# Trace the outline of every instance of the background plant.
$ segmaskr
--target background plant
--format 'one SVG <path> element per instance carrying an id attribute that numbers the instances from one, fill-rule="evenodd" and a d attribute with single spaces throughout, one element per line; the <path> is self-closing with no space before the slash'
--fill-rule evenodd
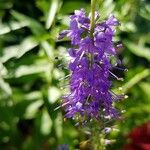
<path id="1" fill-rule="evenodd" d="M 60 43 L 57 38 L 59 31 L 66 29 L 69 23 L 68 15 L 75 10 L 84 7 L 89 13 L 90 9 L 90 1 L 80 0 L 73 1 L 65 0 L 33 0 L 29 1 L 25 0 L 1 0 L 0 3 L 0 86 L 0 147 L 7 150 L 22 149 L 24 150 L 29 149 L 55 149 L 60 144 L 68 144 L 72 150 L 79 147 L 81 141 L 83 147 L 83 142 L 88 138 L 75 126 L 73 121 L 64 121 L 63 117 L 64 113 L 62 109 L 55 111 L 54 110 L 59 104 L 60 96 L 65 92 L 59 88 L 66 83 L 63 81 L 57 80 L 67 74 L 66 69 L 58 65 L 64 63 L 66 59 L 65 55 L 68 44 L 67 39 Z M 134 127 L 146 121 L 150 120 L 150 91 L 149 93 L 150 86 L 149 82 L 150 70 L 150 52 L 149 47 L 150 45 L 149 34 L 150 3 L 146 0 L 99 0 L 98 7 L 102 18 L 105 18 L 112 10 L 114 14 L 121 22 L 120 30 L 117 35 L 117 40 L 121 40 L 124 46 L 123 50 L 118 50 L 119 56 L 123 63 L 129 70 L 126 74 L 117 73 L 121 76 L 124 76 L 124 82 L 116 82 L 116 87 L 122 86 L 122 91 L 130 96 L 129 97 L 116 107 L 127 110 L 123 115 L 124 119 L 115 123 L 120 132 L 112 132 L 108 137 L 112 139 L 116 139 L 116 143 L 108 146 L 108 149 L 120 149 L 124 143 L 125 135 Z M 114 90 L 119 92 L 118 88 Z"/>

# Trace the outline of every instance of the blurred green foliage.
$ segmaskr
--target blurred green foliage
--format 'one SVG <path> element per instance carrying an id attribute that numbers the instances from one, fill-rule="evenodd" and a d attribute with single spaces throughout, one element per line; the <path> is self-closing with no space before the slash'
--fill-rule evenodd
<path id="1" fill-rule="evenodd" d="M 89 13 L 90 7 L 90 1 L 84 0 L 29 0 L 0 0 L 0 148 L 7 150 L 55 150 L 59 144 L 68 144 L 71 150 L 78 148 L 81 141 L 87 138 L 78 127 L 74 127 L 74 122 L 70 120 L 65 121 L 63 117 L 64 113 L 62 109 L 54 110 L 59 105 L 60 97 L 65 91 L 59 87 L 67 83 L 58 80 L 69 73 L 63 68 L 58 68 L 58 64 L 62 64 L 67 60 L 66 55 L 66 47 L 69 47 L 67 40 L 61 41 L 57 40 L 58 33 L 62 30 L 67 28 L 69 23 L 69 15 L 76 9 L 85 8 Z M 121 121 L 116 121 L 115 124 L 120 130 L 120 132 L 112 133 L 109 138 L 116 139 L 116 143 L 107 147 L 110 149 L 120 149 L 125 143 L 125 135 L 134 127 L 146 121 L 150 120 L 150 51 L 150 34 L 149 30 L 150 26 L 150 3 L 146 0 L 98 0 L 97 10 L 100 11 L 102 20 L 112 12 L 120 20 L 121 25 L 117 31 L 117 35 L 115 40 L 121 40 L 125 47 L 117 53 L 122 62 L 130 70 L 124 74 L 118 73 L 124 77 L 124 81 L 120 83 L 116 82 L 114 88 L 122 86 L 122 91 L 130 97 L 119 103 L 118 107 L 123 110 L 126 110 Z M 116 88 L 115 90 L 119 92 Z"/>

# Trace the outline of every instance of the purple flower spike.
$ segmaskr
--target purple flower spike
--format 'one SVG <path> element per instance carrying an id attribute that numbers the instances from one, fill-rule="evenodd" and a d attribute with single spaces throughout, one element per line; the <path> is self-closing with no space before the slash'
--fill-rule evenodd
<path id="1" fill-rule="evenodd" d="M 76 10 L 74 15 L 70 17 L 71 21 L 70 22 L 70 29 L 60 33 L 60 37 L 63 37 L 65 35 L 71 39 L 72 48 L 69 49 L 68 52 L 71 58 L 68 68 L 71 72 L 70 82 L 70 94 L 65 96 L 63 106 L 66 111 L 66 117 L 69 118 L 77 119 L 81 122 L 86 122 L 87 120 L 96 119 L 108 118 L 112 119 L 118 117 L 118 111 L 114 108 L 113 103 L 118 100 L 122 98 L 122 96 L 114 94 L 110 89 L 112 84 L 110 80 L 110 76 L 116 77 L 118 79 L 111 71 L 112 65 L 110 61 L 110 57 L 115 57 L 116 51 L 114 45 L 113 38 L 115 34 L 115 26 L 119 26 L 119 23 L 115 17 L 111 16 L 105 21 L 100 23 L 98 22 L 95 23 L 95 27 L 93 37 L 90 36 L 90 19 L 86 16 L 85 12 L 82 8 L 81 10 Z M 101 16 L 97 13 L 96 13 L 98 17 Z"/>

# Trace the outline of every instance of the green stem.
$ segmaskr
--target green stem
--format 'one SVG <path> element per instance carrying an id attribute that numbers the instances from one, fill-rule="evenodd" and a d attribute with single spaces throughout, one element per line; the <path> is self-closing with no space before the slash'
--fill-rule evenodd
<path id="1" fill-rule="evenodd" d="M 90 36 L 93 38 L 94 29 L 95 25 L 95 13 L 96 1 L 98 0 L 91 0 L 91 16 L 90 29 Z"/>
<path id="2" fill-rule="evenodd" d="M 97 130 L 93 130 L 92 133 L 93 131 L 92 137 L 93 135 L 92 140 L 92 142 L 93 150 L 105 150 L 104 137 L 103 133 L 101 133 Z"/>
<path id="3" fill-rule="evenodd" d="M 91 137 L 91 141 L 93 149 L 91 150 L 106 150 L 105 144 L 104 141 L 105 143 L 104 139 L 105 141 L 105 136 L 104 131 L 103 133 L 104 127 L 103 122 L 100 122 L 96 120 L 93 120 L 93 122 L 91 122 L 90 127 L 92 135 Z"/>
<path id="4" fill-rule="evenodd" d="M 93 40 L 93 36 L 95 24 L 95 13 L 96 1 L 98 0 L 91 0 L 91 13 L 90 26 L 90 36 Z M 90 68 L 92 68 L 93 60 L 93 55 L 94 54 L 90 53 Z"/>
<path id="5" fill-rule="evenodd" d="M 105 150 L 104 140 L 104 136 L 103 133 L 99 133 L 99 131 L 101 132 L 100 130 L 96 128 L 96 126 L 99 127 L 99 123 L 96 123 L 92 125 L 95 127 L 91 128 L 92 130 L 92 135 L 93 133 L 92 137 L 93 135 L 92 139 L 94 150 Z M 95 12 L 96 4 L 97 0 L 91 0 L 91 13 L 90 28 L 90 36 L 93 40 L 94 36 L 93 33 L 94 35 L 95 21 Z M 90 53 L 90 68 L 92 68 L 93 60 L 93 53 Z M 103 129 L 103 125 L 102 123 L 102 127 Z"/>

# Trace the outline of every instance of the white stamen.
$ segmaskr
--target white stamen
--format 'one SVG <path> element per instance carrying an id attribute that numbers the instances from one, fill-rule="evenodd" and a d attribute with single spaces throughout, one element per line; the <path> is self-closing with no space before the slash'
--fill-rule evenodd
<path id="1" fill-rule="evenodd" d="M 109 72 L 110 74 L 118 80 L 123 81 L 123 78 L 120 78 L 118 77 L 110 71 Z"/>

